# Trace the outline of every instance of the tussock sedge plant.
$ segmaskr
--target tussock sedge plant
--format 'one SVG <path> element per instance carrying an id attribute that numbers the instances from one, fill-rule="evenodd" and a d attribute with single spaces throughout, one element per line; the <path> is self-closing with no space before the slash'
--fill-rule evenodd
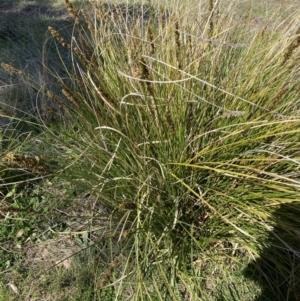
<path id="1" fill-rule="evenodd" d="M 97 205 L 105 207 L 115 224 L 112 256 L 95 287 L 95 298 L 103 298 L 107 289 L 113 288 L 115 300 L 253 300 L 259 296 L 271 296 L 269 300 L 297 300 L 300 290 L 300 238 L 299 234 L 300 166 L 299 27 L 299 9 L 279 23 L 280 9 L 260 24 L 253 26 L 250 6 L 243 21 L 235 17 L 234 4 L 224 7 L 216 1 L 204 2 L 196 10 L 191 6 L 156 5 L 149 1 L 143 5 L 109 5 L 99 1 L 89 0 L 87 6 L 75 9 L 70 1 L 65 0 L 68 10 L 75 20 L 73 38 L 66 42 L 57 29 L 50 27 L 49 31 L 60 46 L 69 49 L 74 67 L 68 71 L 68 78 L 58 78 L 62 95 L 48 92 L 48 97 L 57 104 L 64 117 L 64 123 L 57 132 L 47 127 L 60 155 L 56 159 L 66 166 L 60 176 L 92 194 Z"/>
<path id="2" fill-rule="evenodd" d="M 296 268 L 300 262 L 299 253 L 300 237 L 296 230 L 290 232 L 293 223 L 299 223 L 296 209 L 289 222 L 276 224 L 276 213 L 282 205 L 298 207 L 299 203 L 299 34 L 298 11 L 279 27 L 271 21 L 249 33 L 250 24 L 242 24 L 229 17 L 225 11 L 215 18 L 217 6 L 211 0 L 204 15 L 182 14 L 173 8 L 161 7 L 148 4 L 138 8 L 142 14 L 134 7 L 110 5 L 90 0 L 91 8 L 76 12 L 70 2 L 65 1 L 76 22 L 73 39 L 67 44 L 54 28 L 49 28 L 51 33 L 63 47 L 67 47 L 73 55 L 74 65 L 67 81 L 61 80 L 64 109 L 70 126 L 61 136 L 70 143 L 64 146 L 72 151 L 61 158 L 68 163 L 69 177 L 77 184 L 90 191 L 100 204 L 111 210 L 112 217 L 120 219 L 117 241 L 128 240 L 118 256 L 119 265 L 109 264 L 98 285 L 98 295 L 112 285 L 115 289 L 115 298 L 126 298 L 129 291 L 134 291 L 132 298 L 150 300 L 205 300 L 219 298 L 228 292 L 230 284 L 235 282 L 235 271 L 244 269 L 248 262 L 261 255 L 276 227 L 274 247 L 280 249 L 270 260 L 276 267 L 280 262 L 282 269 L 273 269 L 276 275 L 261 273 L 262 277 L 270 286 L 269 293 L 284 300 L 299 293 L 299 269 L 290 269 L 292 260 Z M 283 241 L 286 232 L 293 233 L 293 239 L 299 243 L 291 246 Z M 240 297 L 246 291 L 233 292 Z M 113 278 L 113 265 L 118 271 Z M 283 247 L 275 245 L 280 240 Z M 261 272 L 265 268 L 262 259 Z"/>

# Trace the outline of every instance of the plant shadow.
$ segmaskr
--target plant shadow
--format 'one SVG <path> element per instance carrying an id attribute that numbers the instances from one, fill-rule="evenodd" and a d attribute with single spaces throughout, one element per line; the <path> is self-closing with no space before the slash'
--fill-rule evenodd
<path id="1" fill-rule="evenodd" d="M 300 301 L 300 202 L 295 202 L 287 204 L 282 204 L 273 214 L 273 219 L 275 223 L 274 229 L 269 234 L 267 239 L 264 243 L 264 247 L 260 252 L 260 257 L 250 263 L 244 271 L 245 276 L 252 279 L 261 286 L 261 295 L 254 300 L 257 301 L 277 300 L 292 301 Z"/>

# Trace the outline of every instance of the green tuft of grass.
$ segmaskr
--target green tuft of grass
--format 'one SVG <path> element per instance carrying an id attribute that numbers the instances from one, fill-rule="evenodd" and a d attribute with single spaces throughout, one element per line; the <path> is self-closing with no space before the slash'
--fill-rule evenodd
<path id="1" fill-rule="evenodd" d="M 69 71 L 68 81 L 61 80 L 63 110 L 67 126 L 55 135 L 59 148 L 66 149 L 61 158 L 68 167 L 62 176 L 91 193 L 99 206 L 104 206 L 119 223 L 116 231 L 119 243 L 125 237 L 129 242 L 117 256 L 125 256 L 120 265 L 115 264 L 120 273 L 119 280 L 110 282 L 111 270 L 99 289 L 113 286 L 117 292 L 117 298 L 124 298 L 131 290 L 133 300 L 150 299 L 167 300 L 196 299 L 215 300 L 223 290 L 223 298 L 254 298 L 250 282 L 231 293 L 235 270 L 241 270 L 269 244 L 268 235 L 276 224 L 276 211 L 283 204 L 299 201 L 298 161 L 299 107 L 298 102 L 299 91 L 297 87 L 299 66 L 296 62 L 299 54 L 297 11 L 279 28 L 271 20 L 249 32 L 252 23 L 242 23 L 227 16 L 234 7 L 220 13 L 215 6 L 203 7 L 203 14 L 182 14 L 174 8 L 160 8 L 150 4 L 142 7 L 140 17 L 132 20 L 128 9 L 121 6 L 109 7 L 91 2 L 92 8 L 79 15 L 69 4 L 69 9 L 77 20 L 72 43 L 64 40 L 55 29 L 50 28 L 51 33 L 62 46 L 69 49 L 74 58 L 74 68 Z M 299 278 L 298 272 L 281 269 L 278 272 L 284 279 Z M 283 299 L 292 292 L 285 288 Z M 275 256 L 274 262 L 285 260 Z M 299 240 L 298 234 L 294 231 L 294 239 Z M 270 285 L 277 289 L 269 276 Z M 244 296 L 248 286 L 249 297 Z M 202 269 L 196 268 L 199 261 Z"/>
<path id="2" fill-rule="evenodd" d="M 251 6 L 242 22 L 234 13 L 234 4 L 224 7 L 213 1 L 199 4 L 197 10 L 188 6 L 157 5 L 153 2 L 141 5 L 106 5 L 101 2 L 91 1 L 79 9 L 66 0 L 69 13 L 75 20 L 72 39 L 68 39 L 58 28 L 50 26 L 49 31 L 58 46 L 68 52 L 72 62 L 70 69 L 61 54 L 62 62 L 66 67 L 65 75 L 58 78 L 54 89 L 49 86 L 42 90 L 55 110 L 51 111 L 56 124 L 43 122 L 45 144 L 52 140 L 51 153 L 60 169 L 56 174 L 62 182 L 67 182 L 92 197 L 93 204 L 88 226 L 84 230 L 83 241 L 101 257 L 96 269 L 78 286 L 88 287 L 86 299 L 151 300 L 250 300 L 269 298 L 279 300 L 297 300 L 300 292 L 299 281 L 299 224 L 297 214 L 299 207 L 299 87 L 299 9 L 283 19 L 278 8 L 253 27 L 253 12 Z M 101 221 L 101 234 L 90 225 Z M 83 197 L 82 208 L 86 205 Z"/>

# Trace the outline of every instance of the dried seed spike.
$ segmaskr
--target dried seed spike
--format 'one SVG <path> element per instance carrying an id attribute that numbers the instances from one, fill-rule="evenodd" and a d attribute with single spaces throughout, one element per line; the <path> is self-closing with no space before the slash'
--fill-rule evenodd
<path id="1" fill-rule="evenodd" d="M 300 47 L 300 27 L 299 27 L 296 32 L 296 38 L 292 41 L 284 54 L 284 57 L 282 62 L 281 65 L 282 66 L 290 59 L 292 55 L 296 48 Z"/>
<path id="2" fill-rule="evenodd" d="M 141 79 L 150 80 L 150 73 L 146 62 L 144 58 L 145 57 L 141 57 L 139 63 L 139 64 L 141 71 Z M 153 89 L 151 82 L 147 81 L 146 80 L 146 85 L 151 95 L 152 93 L 153 95 Z"/>
<path id="3" fill-rule="evenodd" d="M 190 35 L 188 35 L 187 40 L 188 38 L 186 46 L 185 56 L 189 55 L 190 52 L 191 54 L 192 50 L 192 36 Z"/>
<path id="4" fill-rule="evenodd" d="M 107 106 L 114 110 L 116 110 L 116 105 L 112 98 L 110 98 L 110 95 L 104 91 L 102 87 L 98 86 L 94 86 L 97 92 Z"/>
<path id="5" fill-rule="evenodd" d="M 111 262 L 109 266 L 106 270 L 102 278 L 99 283 L 99 288 L 101 289 L 105 288 L 104 287 L 107 283 L 112 275 L 113 272 L 118 264 L 120 260 L 120 256 L 116 256 L 112 262 Z"/>
<path id="6" fill-rule="evenodd" d="M 62 84 L 62 92 L 68 100 L 77 106 L 81 103 L 76 99 L 76 97 L 65 84 Z"/>
<path id="7" fill-rule="evenodd" d="M 82 36 L 79 36 L 79 40 L 81 45 L 82 45 L 83 49 L 87 55 L 91 58 L 93 56 L 93 52 L 92 50 L 85 40 Z"/>
<path id="8" fill-rule="evenodd" d="M 181 69 L 181 45 L 180 36 L 179 27 L 179 23 L 178 18 L 175 23 L 175 30 L 174 32 L 175 36 L 176 52 L 176 57 L 178 68 Z"/>
<path id="9" fill-rule="evenodd" d="M 159 7 L 159 24 L 161 25 L 162 29 L 164 29 L 166 24 L 166 14 L 165 9 L 161 4 Z"/>
<path id="10" fill-rule="evenodd" d="M 87 15 L 85 11 L 82 8 L 81 13 L 87 25 L 90 32 L 91 32 L 92 36 L 95 36 L 95 32 L 96 34 L 94 27 L 94 26 L 90 20 L 90 19 Z"/>
<path id="11" fill-rule="evenodd" d="M 84 65 L 85 65 L 88 69 L 90 65 L 90 63 L 86 58 L 82 52 L 83 51 L 81 51 L 76 47 L 75 46 L 72 50 L 77 56 Z"/>
<path id="12" fill-rule="evenodd" d="M 99 21 L 101 21 L 101 15 L 97 6 L 96 5 L 95 1 L 93 0 L 89 0 L 89 2 L 92 7 L 92 8 L 95 13 L 98 20 Z"/>
<path id="13" fill-rule="evenodd" d="M 131 76 L 137 79 L 140 79 L 141 78 L 141 74 L 140 69 L 136 67 L 132 62 L 130 65 Z"/>
<path id="14" fill-rule="evenodd" d="M 171 114 L 169 110 L 169 108 L 165 113 L 164 115 L 165 119 L 165 120 L 170 131 L 171 135 L 175 135 L 176 131 L 176 129 L 174 123 L 172 119 Z"/>
<path id="15" fill-rule="evenodd" d="M 178 19 L 177 21 L 176 19 L 175 26 L 175 37 L 176 47 L 179 48 L 180 48 L 181 45 L 180 40 L 179 25 Z"/>
<path id="16" fill-rule="evenodd" d="M 275 97 L 270 103 L 272 103 L 271 107 L 269 107 L 269 109 L 267 110 L 272 111 L 275 109 L 276 109 L 276 107 L 278 103 L 282 97 L 288 90 L 287 88 L 282 88 L 284 89 L 281 89 L 277 95 Z"/>
<path id="17" fill-rule="evenodd" d="M 45 111 L 46 114 L 43 114 L 45 118 L 49 117 L 54 119 L 58 119 L 56 118 L 60 115 L 58 113 L 54 111 L 51 107 L 45 104 L 43 107 Z"/>
<path id="18" fill-rule="evenodd" d="M 213 16 L 214 14 L 214 2 L 213 0 L 209 0 L 209 14 L 210 12 L 209 21 L 209 38 L 211 38 L 213 34 L 214 30 Z"/>
<path id="19" fill-rule="evenodd" d="M 102 0 L 100 0 L 98 1 L 101 9 L 101 11 L 104 15 L 105 14 L 107 13 L 107 10 Z"/>
<path id="20" fill-rule="evenodd" d="M 90 0 L 90 2 L 94 10 L 95 10 L 98 21 L 102 22 L 102 24 L 105 24 L 108 20 L 108 10 L 107 10 L 105 5 L 102 0 L 99 0 L 98 3 L 98 8 L 94 0 Z"/>
<path id="21" fill-rule="evenodd" d="M 60 108 L 58 109 L 62 109 L 63 108 L 63 104 L 62 103 L 59 99 L 54 96 L 54 94 L 49 91 L 47 91 L 47 96 Z"/>
<path id="22" fill-rule="evenodd" d="M 79 24 L 79 16 L 77 12 L 75 10 L 72 4 L 69 0 L 65 0 L 65 3 L 69 12 L 75 19 L 75 23 L 78 24 Z"/>
<path id="23" fill-rule="evenodd" d="M 13 152 L 11 152 L 7 153 L 4 157 L 1 158 L 2 163 L 3 162 L 13 163 L 14 161 L 14 157 L 15 157 Z"/>
<path id="24" fill-rule="evenodd" d="M 88 0 L 88 1 L 94 10 L 96 7 L 96 5 L 94 0 Z"/>
<path id="25" fill-rule="evenodd" d="M 61 36 L 58 31 L 56 31 L 53 27 L 49 26 L 48 29 L 53 37 L 57 39 L 60 44 L 64 47 L 68 49 L 71 49 L 71 45 L 65 42 L 65 41 Z"/>
<path id="26" fill-rule="evenodd" d="M 113 3 L 114 9 L 118 18 L 119 23 L 120 22 L 123 22 L 123 16 L 119 6 L 115 3 Z"/>
<path id="27" fill-rule="evenodd" d="M 141 74 L 141 78 L 144 79 L 150 79 L 149 71 L 145 60 L 144 57 L 141 57 L 140 60 L 139 65 L 140 63 L 141 72 L 142 70 Z"/>
<path id="28" fill-rule="evenodd" d="M 147 29 L 147 36 L 150 43 L 150 55 L 153 55 L 155 52 L 155 46 L 153 41 L 154 41 L 152 30 L 150 24 L 148 24 Z"/>
<path id="29" fill-rule="evenodd" d="M 135 210 L 137 209 L 137 205 L 135 203 L 129 202 L 123 202 L 118 205 L 118 209 L 123 210 Z"/>
<path id="30" fill-rule="evenodd" d="M 3 157 L 1 161 L 17 165 L 21 168 L 28 170 L 31 172 L 36 173 L 45 173 L 46 171 L 46 166 L 45 161 L 41 156 L 37 156 L 18 154 L 11 152 L 9 152 Z"/>
<path id="31" fill-rule="evenodd" d="M 17 69 L 9 64 L 3 63 L 1 63 L 1 67 L 5 70 L 11 73 L 21 76 L 25 76 L 24 72 L 20 71 L 22 70 Z"/>
<path id="32" fill-rule="evenodd" d="M 86 87 L 83 80 L 82 81 L 82 77 L 77 74 L 74 75 L 76 76 L 74 76 L 77 82 L 84 91 L 86 88 Z"/>

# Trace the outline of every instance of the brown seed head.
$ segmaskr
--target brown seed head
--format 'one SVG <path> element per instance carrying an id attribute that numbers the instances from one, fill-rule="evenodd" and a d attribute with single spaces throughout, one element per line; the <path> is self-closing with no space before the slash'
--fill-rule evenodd
<path id="1" fill-rule="evenodd" d="M 65 0 L 65 3 L 70 14 L 74 17 L 76 25 L 77 24 L 79 24 L 79 16 L 77 12 L 75 10 L 72 4 L 69 0 Z"/>
<path id="2" fill-rule="evenodd" d="M 284 54 L 284 57 L 282 62 L 281 65 L 282 66 L 290 59 L 294 51 L 299 47 L 300 47 L 300 26 L 296 32 L 295 36 L 295 38 L 291 43 Z"/>
<path id="3" fill-rule="evenodd" d="M 1 67 L 5 70 L 11 73 L 21 76 L 25 76 L 24 72 L 23 72 L 20 70 L 15 68 L 9 64 L 3 63 L 1 63 Z"/>
<path id="4" fill-rule="evenodd" d="M 71 49 L 71 45 L 65 42 L 65 41 L 61 36 L 58 31 L 56 31 L 53 27 L 49 26 L 48 29 L 53 37 L 56 38 L 59 43 L 64 47 L 68 49 Z"/>

